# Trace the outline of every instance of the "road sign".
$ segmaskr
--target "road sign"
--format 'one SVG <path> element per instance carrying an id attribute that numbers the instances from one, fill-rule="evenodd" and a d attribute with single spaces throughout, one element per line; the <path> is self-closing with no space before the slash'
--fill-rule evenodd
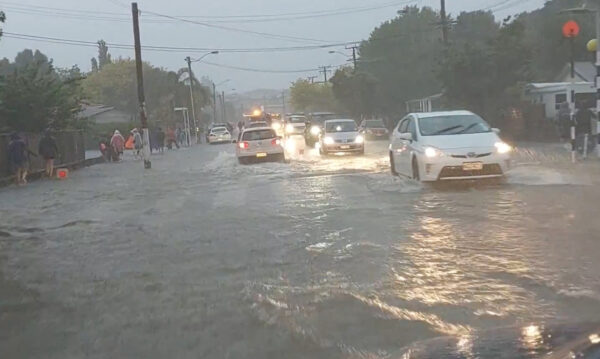
<path id="1" fill-rule="evenodd" d="M 568 38 L 572 38 L 577 37 L 580 31 L 580 28 L 577 22 L 576 22 L 572 20 L 565 23 L 562 30 L 564 36 Z"/>

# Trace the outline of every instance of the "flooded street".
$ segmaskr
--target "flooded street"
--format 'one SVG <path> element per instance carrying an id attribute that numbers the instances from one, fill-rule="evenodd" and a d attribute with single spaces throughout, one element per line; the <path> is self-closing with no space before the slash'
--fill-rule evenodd
<path id="1" fill-rule="evenodd" d="M 459 340 L 461 357 L 470 358 L 469 338 L 480 331 L 502 327 L 539 327 L 553 323 L 600 322 L 600 222 L 597 215 L 600 204 L 600 162 L 596 159 L 571 166 L 568 152 L 559 145 L 522 144 L 515 153 L 515 166 L 506 183 L 469 186 L 425 186 L 390 174 L 386 142 L 367 143 L 367 156 L 321 158 L 314 153 L 292 158 L 289 164 L 238 165 L 232 145 L 200 146 L 153 156 L 153 170 L 144 172 L 142 164 L 130 158 L 118 164 L 102 164 L 72 172 L 68 181 L 37 181 L 23 188 L 9 187 L 0 190 L 0 357 L 13 358 L 399 358 L 416 342 L 446 335 Z"/>

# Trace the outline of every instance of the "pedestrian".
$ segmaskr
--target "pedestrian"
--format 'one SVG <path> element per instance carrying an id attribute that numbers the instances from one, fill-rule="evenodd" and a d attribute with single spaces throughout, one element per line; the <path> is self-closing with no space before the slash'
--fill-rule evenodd
<path id="1" fill-rule="evenodd" d="M 45 174 L 48 178 L 53 176 L 54 160 L 58 155 L 59 151 L 55 139 L 51 135 L 50 130 L 45 130 L 42 139 L 40 140 L 38 148 L 38 154 L 44 159 L 45 163 Z"/>
<path id="2" fill-rule="evenodd" d="M 561 141 L 570 141 L 571 115 L 571 111 L 568 102 L 563 102 L 559 105 L 559 109 L 557 113 L 557 127 Z"/>
<path id="3" fill-rule="evenodd" d="M 132 131 L 133 135 L 134 146 L 135 152 L 135 156 L 137 157 L 141 157 L 141 151 L 143 147 L 143 143 L 142 138 L 137 128 L 136 128 Z"/>
<path id="4" fill-rule="evenodd" d="M 159 151 L 159 152 L 163 153 L 164 152 L 165 138 L 165 132 L 159 126 L 157 134 L 157 144 Z"/>
<path id="5" fill-rule="evenodd" d="M 29 150 L 25 142 L 16 132 L 10 135 L 10 141 L 8 147 L 8 157 L 9 163 L 15 174 L 15 181 L 17 185 L 27 184 L 27 173 L 29 162 L 29 156 L 30 154 L 35 156 L 35 154 Z"/>
<path id="6" fill-rule="evenodd" d="M 586 102 L 582 101 L 578 103 L 578 109 L 575 117 L 576 123 L 576 140 L 577 148 L 580 153 L 583 153 L 584 143 L 586 134 L 588 138 L 587 149 L 588 152 L 592 151 L 595 147 L 591 139 L 592 129 L 592 121 L 596 121 L 596 114 L 591 110 Z"/>
<path id="7" fill-rule="evenodd" d="M 180 149 L 179 148 L 179 144 L 177 143 L 177 139 L 176 134 L 172 127 L 168 127 L 167 129 L 166 136 L 167 149 L 172 149 L 172 145 L 175 144 L 176 148 Z"/>
<path id="8" fill-rule="evenodd" d="M 121 134 L 119 130 L 115 130 L 113 135 L 110 141 L 110 145 L 112 150 L 112 160 L 114 161 L 118 161 L 120 160 L 120 156 L 123 154 L 124 150 L 125 140 L 123 136 Z"/>

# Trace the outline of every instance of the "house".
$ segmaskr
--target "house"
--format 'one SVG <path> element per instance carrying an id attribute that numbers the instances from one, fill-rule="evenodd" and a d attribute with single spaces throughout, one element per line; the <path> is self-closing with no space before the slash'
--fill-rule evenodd
<path id="1" fill-rule="evenodd" d="M 96 124 L 127 124 L 133 122 L 134 120 L 133 116 L 125 112 L 121 111 L 109 106 L 101 105 L 83 104 L 82 109 L 78 115 L 78 117 L 82 118 L 86 118 Z"/>
<path id="2" fill-rule="evenodd" d="M 525 86 L 525 96 L 534 104 L 543 104 L 545 111 L 545 118 L 549 120 L 555 119 L 556 115 L 561 103 L 571 101 L 570 92 L 574 91 L 575 97 L 575 101 L 594 101 L 596 97 L 595 79 L 596 75 L 596 69 L 594 64 L 590 62 L 575 62 L 575 78 L 571 80 L 571 73 L 570 64 L 567 64 L 556 77 L 555 82 L 543 83 L 530 83 Z"/>

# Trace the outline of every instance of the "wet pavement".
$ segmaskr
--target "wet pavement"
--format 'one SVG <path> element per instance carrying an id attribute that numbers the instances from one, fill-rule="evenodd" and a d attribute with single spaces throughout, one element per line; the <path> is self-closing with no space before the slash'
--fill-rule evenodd
<path id="1" fill-rule="evenodd" d="M 402 358 L 411 344 L 440 336 L 455 337 L 470 358 L 464 339 L 482 330 L 511 326 L 531 328 L 558 322 L 600 322 L 600 211 L 600 160 L 570 165 L 567 152 L 559 145 L 522 144 L 515 155 L 517 164 L 505 183 L 461 186 L 424 186 L 389 174 L 386 143 L 368 143 L 366 157 L 321 158 L 313 153 L 293 157 L 288 164 L 237 165 L 232 145 L 200 146 L 154 156 L 152 171 L 130 158 L 115 164 L 103 164 L 72 172 L 68 181 L 37 181 L 24 188 L 0 188 L 0 357 L 15 358 Z"/>

